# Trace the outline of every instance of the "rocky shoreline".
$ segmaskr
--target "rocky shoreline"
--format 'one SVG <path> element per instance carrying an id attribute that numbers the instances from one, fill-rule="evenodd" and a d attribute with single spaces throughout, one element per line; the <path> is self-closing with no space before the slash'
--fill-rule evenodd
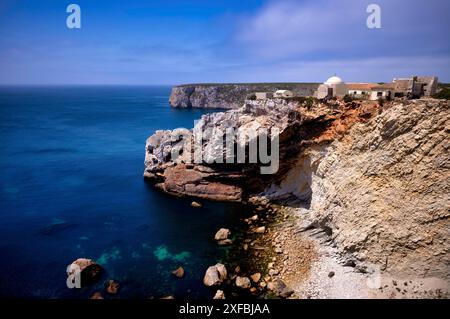
<path id="1" fill-rule="evenodd" d="M 340 252 L 327 233 L 319 229 L 303 229 L 301 217 L 292 212 L 292 208 L 255 199 L 253 204 L 248 207 L 252 209 L 252 217 L 242 219 L 244 228 L 241 240 L 234 244 L 235 255 L 229 262 L 221 266 L 228 270 L 228 274 L 219 284 L 219 288 L 215 293 L 215 299 L 255 298 L 260 299 L 309 299 L 338 298 L 377 299 L 408 298 L 449 299 L 450 294 L 442 281 L 435 278 L 415 278 L 372 273 L 359 267 Z M 212 285 L 212 294 L 214 296 L 214 285 Z"/>
<path id="2" fill-rule="evenodd" d="M 252 242 L 255 247 L 264 247 L 264 253 L 258 254 L 251 254 L 246 257 L 257 264 L 267 283 L 281 280 L 292 293 L 288 298 L 293 299 L 353 298 L 360 299 L 394 299 L 399 298 L 418 299 L 449 299 L 450 295 L 446 282 L 438 278 L 416 278 L 418 277 L 392 275 L 387 273 L 374 273 L 359 266 L 350 259 L 343 255 L 327 232 L 321 229 L 305 229 L 303 217 L 295 213 L 291 208 L 268 203 L 259 207 L 267 207 L 272 217 L 264 223 L 266 230 L 265 234 Z M 260 296 L 264 298 L 281 297 L 275 292 L 262 289 Z"/>
<path id="3" fill-rule="evenodd" d="M 302 218 L 289 207 L 271 203 L 260 198 L 252 198 L 247 206 L 247 217 L 243 217 L 234 232 L 224 228 L 218 229 L 214 238 L 218 247 L 225 245 L 231 248 L 231 256 L 221 263 L 214 263 L 205 270 L 203 284 L 211 289 L 211 299 L 286 299 L 345 298 L 450 298 L 449 292 L 442 288 L 442 283 L 436 280 L 403 278 L 387 276 L 380 277 L 380 285 L 376 287 L 370 286 L 370 281 L 374 279 L 373 275 L 356 266 L 343 256 L 336 247 L 327 233 L 319 229 L 306 229 L 302 227 Z M 70 264 L 79 267 L 83 278 L 89 278 L 88 286 L 102 279 L 103 268 L 93 260 L 81 258 Z M 104 283 L 104 290 L 94 290 L 90 299 L 119 298 L 121 283 L 108 278 Z M 186 270 L 181 266 L 172 271 L 173 280 L 183 280 Z M 146 297 L 152 299 L 177 299 L 172 295 Z M 68 276 L 73 275 L 73 271 L 68 267 Z"/>
<path id="4" fill-rule="evenodd" d="M 299 251 L 303 253 L 302 255 L 284 253 L 279 246 L 283 244 L 288 235 L 276 233 L 273 226 L 281 223 L 288 228 L 294 226 L 287 216 L 282 214 L 284 208 L 270 205 L 247 205 L 247 206 L 249 217 L 240 219 L 240 225 L 233 232 L 228 229 L 222 228 L 217 231 L 214 239 L 219 247 L 223 245 L 230 246 L 230 256 L 222 263 L 212 264 L 206 271 L 203 281 L 204 285 L 211 288 L 211 295 L 214 299 L 269 298 L 287 298 L 294 299 L 299 298 L 295 294 L 293 289 L 286 284 L 288 276 L 292 274 L 307 273 L 312 256 L 306 241 Z M 279 241 L 276 247 L 272 244 L 274 239 Z M 233 241 L 229 238 L 233 237 Z"/>

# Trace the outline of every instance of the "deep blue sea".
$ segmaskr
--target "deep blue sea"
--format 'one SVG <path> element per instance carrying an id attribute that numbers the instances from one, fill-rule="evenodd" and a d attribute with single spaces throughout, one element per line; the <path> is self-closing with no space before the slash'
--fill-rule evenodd
<path id="1" fill-rule="evenodd" d="M 0 296 L 27 298 L 87 298 L 95 291 L 102 291 L 105 279 L 114 279 L 120 282 L 121 290 L 115 298 L 157 298 L 171 293 L 178 298 L 210 298 L 215 292 L 202 286 L 202 278 L 207 267 L 227 257 L 227 249 L 217 247 L 212 239 L 216 230 L 224 226 L 233 228 L 243 209 L 238 205 L 204 202 L 203 208 L 190 208 L 190 199 L 178 199 L 155 190 L 142 179 L 145 141 L 156 129 L 191 128 L 204 111 L 172 109 L 168 106 L 169 87 L 148 86 L 144 87 L 95 86 L 89 87 L 43 87 L 1 87 L 0 93 Z M 103 279 L 94 287 L 79 289 L 68 289 L 66 285 L 66 266 L 79 257 L 93 258 L 107 270 Z M 186 277 L 182 280 L 171 277 L 171 271 L 180 265 L 186 269 Z"/>

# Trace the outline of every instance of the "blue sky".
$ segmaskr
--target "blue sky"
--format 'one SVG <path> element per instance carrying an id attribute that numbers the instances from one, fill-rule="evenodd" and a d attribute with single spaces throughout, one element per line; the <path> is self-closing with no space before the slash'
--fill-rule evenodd
<path id="1" fill-rule="evenodd" d="M 320 82 L 336 72 L 348 82 L 365 81 L 389 81 L 394 77 L 437 74 L 442 82 L 450 82 L 450 42 L 447 38 L 450 30 L 450 0 L 341 0 L 337 1 L 315 0 L 203 0 L 195 1 L 109 0 L 0 0 L 0 84 L 172 84 L 202 82 Z M 366 25 L 366 6 L 371 3 L 379 4 L 382 10 L 382 29 L 368 29 Z M 82 28 L 78 30 L 66 28 L 66 6 L 71 3 L 80 4 Z"/>

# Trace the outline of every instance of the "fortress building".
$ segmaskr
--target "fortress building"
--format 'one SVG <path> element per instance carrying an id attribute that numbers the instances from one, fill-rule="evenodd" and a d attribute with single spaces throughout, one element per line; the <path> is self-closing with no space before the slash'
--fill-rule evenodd
<path id="1" fill-rule="evenodd" d="M 339 77 L 335 75 L 331 77 L 325 82 L 318 87 L 317 91 L 315 91 L 314 96 L 319 99 L 323 99 L 335 97 L 343 97 L 347 95 L 357 99 L 377 100 L 381 99 L 388 100 L 392 98 L 417 98 L 433 96 L 436 92 L 438 87 L 438 78 L 435 76 L 413 76 L 409 78 L 394 78 L 391 83 L 346 83 Z"/>
<path id="2" fill-rule="evenodd" d="M 327 81 L 320 85 L 314 95 L 316 98 L 321 99 L 333 97 L 342 97 L 348 94 L 348 89 L 346 83 L 339 77 L 335 75 L 331 77 L 327 80 Z"/>

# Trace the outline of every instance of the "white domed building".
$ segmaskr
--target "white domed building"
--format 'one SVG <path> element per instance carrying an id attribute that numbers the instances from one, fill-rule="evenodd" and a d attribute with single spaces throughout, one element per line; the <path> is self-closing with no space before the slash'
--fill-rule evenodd
<path id="1" fill-rule="evenodd" d="M 315 97 L 322 99 L 332 97 L 341 97 L 345 96 L 348 92 L 348 88 L 345 82 L 339 77 L 335 75 L 331 77 L 327 80 L 327 81 L 320 85 L 316 92 L 315 93 Z"/>

